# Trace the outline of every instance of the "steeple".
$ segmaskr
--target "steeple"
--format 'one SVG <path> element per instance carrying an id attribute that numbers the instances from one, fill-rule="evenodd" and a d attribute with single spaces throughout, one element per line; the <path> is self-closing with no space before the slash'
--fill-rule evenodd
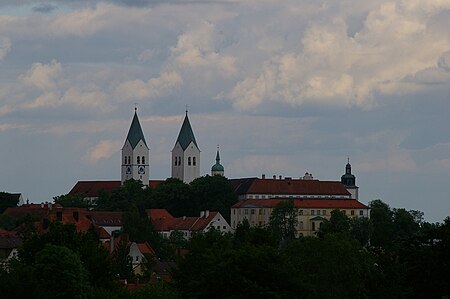
<path id="1" fill-rule="evenodd" d="M 125 141 L 122 151 L 121 174 L 121 179 L 122 185 L 127 180 L 132 179 L 137 180 L 141 180 L 144 185 L 148 185 L 149 181 L 149 150 L 139 120 L 137 113 L 137 107 L 135 107 L 134 116 Z"/>
<path id="2" fill-rule="evenodd" d="M 200 152 L 189 120 L 187 108 L 186 110 L 186 114 L 180 131 L 174 147 L 172 151 L 172 178 L 177 178 L 186 183 L 189 183 L 200 176 Z"/>
<path id="3" fill-rule="evenodd" d="M 185 150 L 189 145 L 192 142 L 198 147 L 188 116 L 188 110 L 186 110 L 186 114 L 180 131 L 177 140 L 180 144 L 183 150 Z"/>
<path id="4" fill-rule="evenodd" d="M 134 149 L 141 139 L 143 141 L 146 146 L 147 146 L 143 132 L 137 114 L 137 109 L 135 106 L 135 111 L 133 119 L 127 136 L 126 140 L 130 142 L 131 147 Z"/>
<path id="5" fill-rule="evenodd" d="M 216 164 L 212 166 L 211 171 L 211 176 L 218 175 L 224 176 L 224 168 L 220 163 L 219 144 L 217 147 L 216 162 Z"/>
<path id="6" fill-rule="evenodd" d="M 355 175 L 352 174 L 351 169 L 351 165 L 348 156 L 347 163 L 345 169 L 345 174 L 341 176 L 341 182 L 351 194 L 353 198 L 358 199 L 358 191 L 359 187 L 356 186 L 356 179 Z"/>

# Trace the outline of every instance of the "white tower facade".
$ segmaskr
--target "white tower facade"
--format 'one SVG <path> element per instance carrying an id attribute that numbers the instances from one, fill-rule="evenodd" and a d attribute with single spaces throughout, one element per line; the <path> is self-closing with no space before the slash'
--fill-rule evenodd
<path id="1" fill-rule="evenodd" d="M 186 183 L 189 183 L 200 176 L 200 152 L 191 126 L 189 120 L 187 110 L 181 129 L 174 147 L 172 151 L 172 173 L 171 177 L 179 179 Z"/>
<path id="2" fill-rule="evenodd" d="M 130 179 L 139 180 L 145 185 L 149 185 L 149 151 L 137 114 L 137 109 L 135 109 L 135 113 L 124 145 L 122 149 L 121 176 L 121 184 Z"/>

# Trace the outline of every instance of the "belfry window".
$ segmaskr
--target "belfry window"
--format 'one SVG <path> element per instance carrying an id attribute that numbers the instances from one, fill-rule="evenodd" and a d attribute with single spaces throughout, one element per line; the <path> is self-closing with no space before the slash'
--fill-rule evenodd
<path id="1" fill-rule="evenodd" d="M 178 157 L 175 157 L 174 164 L 174 166 L 177 166 L 178 159 L 176 158 Z"/>
<path id="2" fill-rule="evenodd" d="M 142 156 L 142 164 L 145 164 L 145 156 Z"/>
<path id="3" fill-rule="evenodd" d="M 127 156 L 125 156 L 124 159 L 124 164 L 127 164 Z"/>
<path id="4" fill-rule="evenodd" d="M 140 164 L 140 156 L 137 156 L 137 164 Z"/>
<path id="5" fill-rule="evenodd" d="M 188 166 L 191 166 L 191 157 L 188 157 Z"/>
<path id="6" fill-rule="evenodd" d="M 196 157 L 193 157 L 193 166 L 196 166 Z"/>

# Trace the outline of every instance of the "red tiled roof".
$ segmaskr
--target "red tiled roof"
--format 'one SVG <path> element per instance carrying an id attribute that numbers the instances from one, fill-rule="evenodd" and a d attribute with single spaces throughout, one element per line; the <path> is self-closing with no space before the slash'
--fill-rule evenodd
<path id="1" fill-rule="evenodd" d="M 15 218 L 19 218 L 27 215 L 28 214 L 41 218 L 46 217 L 50 214 L 51 211 L 57 208 L 62 208 L 62 206 L 58 204 L 50 204 L 46 203 L 48 204 L 27 204 L 17 207 L 11 207 L 7 208 L 4 212 L 4 214 L 7 214 Z"/>
<path id="2" fill-rule="evenodd" d="M 150 245 L 146 242 L 144 243 L 136 243 L 137 246 L 140 252 L 145 255 L 156 256 L 156 254 L 155 252 Z"/>
<path id="3" fill-rule="evenodd" d="M 147 210 L 147 214 L 150 218 L 155 229 L 155 230 L 160 231 L 168 231 L 170 230 L 170 226 L 172 225 L 176 218 L 173 217 L 167 210 L 163 209 L 149 209 L 151 210 Z"/>
<path id="4" fill-rule="evenodd" d="M 219 212 L 209 212 L 209 213 L 208 217 L 184 217 L 176 218 L 176 220 L 170 228 L 173 230 L 183 230 L 196 231 L 200 231 L 204 230 L 207 226 L 218 213 Z"/>
<path id="5" fill-rule="evenodd" d="M 99 226 L 122 226 L 122 218 L 123 212 L 111 211 L 83 211 L 84 215 L 90 219 L 95 224 Z"/>
<path id="6" fill-rule="evenodd" d="M 312 199 L 292 199 L 296 208 L 317 208 L 340 209 L 368 209 L 368 207 L 362 203 L 356 200 L 352 199 Z M 232 208 L 249 208 L 253 207 L 258 208 L 258 207 L 267 208 L 274 208 L 277 204 L 281 202 L 287 201 L 290 199 L 251 199 L 247 200 L 241 201 L 232 206 Z"/>
<path id="7" fill-rule="evenodd" d="M 313 180 L 291 179 L 269 179 L 250 178 L 246 179 L 238 179 L 229 181 L 234 186 L 236 194 L 261 194 L 306 195 L 342 195 L 349 196 L 350 194 L 342 183 L 338 181 L 325 181 Z"/>
<path id="8" fill-rule="evenodd" d="M 98 197 L 101 190 L 108 192 L 118 189 L 121 185 L 121 181 L 78 181 L 73 188 L 69 192 L 70 195 L 78 195 L 88 197 Z M 159 184 L 165 181 L 162 180 L 149 180 L 149 187 L 154 188 Z"/>

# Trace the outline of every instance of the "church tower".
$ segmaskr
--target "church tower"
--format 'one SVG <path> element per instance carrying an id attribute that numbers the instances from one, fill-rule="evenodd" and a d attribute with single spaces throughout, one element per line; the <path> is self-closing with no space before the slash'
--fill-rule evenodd
<path id="1" fill-rule="evenodd" d="M 191 127 L 188 116 L 188 112 L 186 109 L 186 114 L 175 145 L 172 151 L 172 178 L 177 178 L 186 183 L 189 183 L 200 176 L 200 152 Z"/>
<path id="2" fill-rule="evenodd" d="M 144 186 L 149 184 L 149 149 L 146 143 L 144 135 L 137 114 L 137 108 L 135 108 L 134 116 L 124 145 L 122 149 L 121 183 L 123 184 L 127 179 L 141 180 Z"/>
<path id="3" fill-rule="evenodd" d="M 211 171 L 211 176 L 217 175 L 222 176 L 224 176 L 224 168 L 220 163 L 220 157 L 219 150 L 219 146 L 217 146 L 216 163 L 216 164 L 212 166 Z"/>
<path id="4" fill-rule="evenodd" d="M 352 198 L 358 200 L 359 187 L 356 186 L 356 178 L 351 172 L 351 166 L 349 162 L 349 158 L 348 157 L 348 162 L 346 165 L 346 169 L 345 174 L 341 176 L 341 182 L 351 194 Z"/>

